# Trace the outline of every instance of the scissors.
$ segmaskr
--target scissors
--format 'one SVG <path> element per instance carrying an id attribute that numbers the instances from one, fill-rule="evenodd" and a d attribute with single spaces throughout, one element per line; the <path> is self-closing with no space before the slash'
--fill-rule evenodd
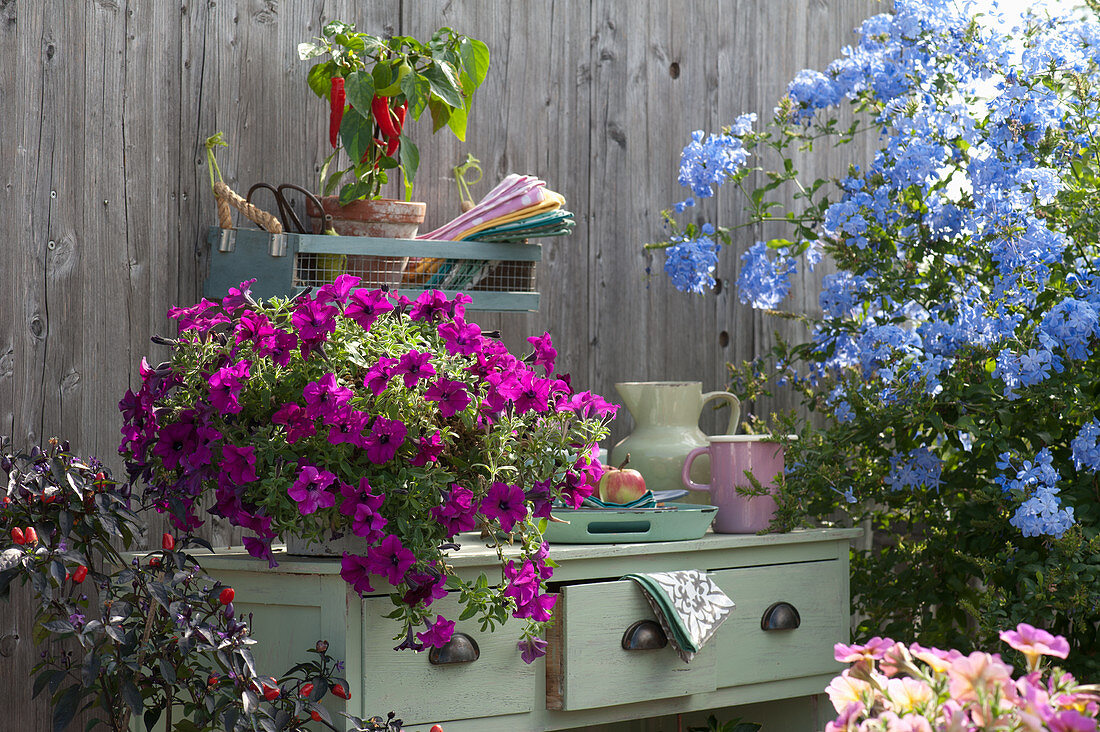
<path id="1" fill-rule="evenodd" d="M 332 215 L 326 212 L 317 197 L 306 189 L 294 184 L 282 184 L 277 187 L 261 182 L 253 185 L 247 193 L 246 200 L 251 204 L 253 195 L 258 189 L 270 190 L 274 197 L 284 231 L 292 231 L 305 234 L 314 233 L 311 229 L 307 229 L 296 214 L 284 191 L 289 189 L 300 193 L 312 202 L 318 210 L 323 211 L 322 229 L 321 233 L 328 234 L 335 234 Z"/>

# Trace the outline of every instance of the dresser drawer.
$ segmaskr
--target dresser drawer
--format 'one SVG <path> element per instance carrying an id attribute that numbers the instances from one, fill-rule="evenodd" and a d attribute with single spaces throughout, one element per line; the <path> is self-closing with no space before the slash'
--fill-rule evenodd
<path id="1" fill-rule="evenodd" d="M 651 650 L 623 650 L 623 635 L 636 621 L 656 619 L 637 584 L 629 580 L 564 586 L 554 611 L 554 624 L 548 638 L 550 645 L 546 661 L 547 708 L 555 710 L 578 710 L 653 700 L 711 691 L 715 689 L 716 648 L 705 647 L 688 665 L 680 659 L 671 645 Z"/>
<path id="2" fill-rule="evenodd" d="M 843 667 L 834 661 L 833 644 L 849 639 L 848 580 L 844 563 L 837 561 L 821 561 L 712 571 L 711 576 L 723 591 L 735 602 L 736 606 L 719 630 L 716 638 L 718 687 L 725 687 L 837 672 Z M 775 603 L 787 603 L 796 610 L 800 621 L 797 628 L 762 630 L 762 617 Z M 787 608 L 780 608 L 772 619 L 781 620 L 784 613 L 791 618 Z"/>
<path id="3" fill-rule="evenodd" d="M 527 712 L 534 708 L 536 693 L 535 665 L 524 664 L 517 646 L 521 623 L 512 620 L 490 633 L 481 633 L 476 619 L 456 622 L 456 632 L 463 632 L 474 639 L 481 653 L 475 662 L 441 665 L 430 664 L 428 652 L 392 651 L 398 643 L 392 636 L 398 628 L 394 620 L 383 618 L 395 609 L 387 596 L 363 599 L 362 688 L 363 708 L 373 715 L 395 710 L 407 725 L 486 717 Z M 431 608 L 451 620 L 457 619 L 462 612 L 456 597 L 447 597 L 434 602 Z"/>

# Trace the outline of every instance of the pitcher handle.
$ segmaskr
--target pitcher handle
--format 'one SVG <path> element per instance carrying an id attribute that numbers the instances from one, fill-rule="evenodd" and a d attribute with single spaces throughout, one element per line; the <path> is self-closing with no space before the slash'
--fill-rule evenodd
<path id="1" fill-rule="evenodd" d="M 725 435 L 734 435 L 738 426 L 740 415 L 740 401 L 735 395 L 727 391 L 713 391 L 703 395 L 703 404 L 705 405 L 708 401 L 715 400 L 721 400 L 725 401 L 729 404 L 731 414 Z"/>
<path id="2" fill-rule="evenodd" d="M 709 446 L 703 446 L 692 449 L 686 456 L 681 475 L 684 485 L 689 489 L 701 491 L 710 491 L 710 484 L 698 484 L 692 481 L 690 477 L 690 471 L 693 463 L 698 456 L 709 453 Z"/>

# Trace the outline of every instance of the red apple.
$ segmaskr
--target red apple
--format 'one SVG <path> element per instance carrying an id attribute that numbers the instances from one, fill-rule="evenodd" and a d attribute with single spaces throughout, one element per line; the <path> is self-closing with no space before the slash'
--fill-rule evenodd
<path id="1" fill-rule="evenodd" d="M 629 454 L 619 467 L 606 466 L 598 487 L 598 498 L 605 503 L 613 503 L 624 504 L 636 500 L 645 494 L 646 488 L 643 476 L 638 471 L 624 467 L 629 461 Z"/>

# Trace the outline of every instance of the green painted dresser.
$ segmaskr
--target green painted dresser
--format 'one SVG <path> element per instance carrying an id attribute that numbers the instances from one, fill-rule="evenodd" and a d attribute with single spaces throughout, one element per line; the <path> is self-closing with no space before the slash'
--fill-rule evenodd
<path id="1" fill-rule="evenodd" d="M 768 716 L 768 704 L 784 708 L 816 697 L 841 668 L 833 659 L 832 644 L 849 639 L 848 544 L 859 530 L 828 529 L 759 536 L 708 534 L 699 540 L 641 544 L 555 545 L 551 555 L 559 564 L 549 588 L 559 594 L 549 656 L 526 666 L 517 651 L 518 622 L 484 635 L 476 622 L 458 623 L 456 629 L 475 638 L 481 654 L 473 663 L 430 665 L 427 653 L 394 652 L 396 623 L 383 617 L 393 609 L 387 595 L 357 597 L 339 576 L 339 560 L 279 556 L 275 570 L 232 549 L 200 559 L 207 571 L 237 589 L 237 609 L 254 613 L 255 657 L 263 673 L 279 673 L 303 658 L 318 639 L 328 639 L 332 656 L 345 659 L 352 695 L 345 711 L 364 717 L 395 710 L 410 730 L 426 730 L 431 723 L 441 723 L 446 732 L 549 730 L 579 728 L 750 704 L 754 714 Z M 639 620 L 653 620 L 652 611 L 634 582 L 619 579 L 629 572 L 705 570 L 737 605 L 714 638 L 689 665 L 682 662 L 670 646 L 649 650 L 623 650 L 623 633 Z M 463 535 L 452 563 L 460 574 L 472 577 L 485 570 L 493 582 L 495 554 L 472 535 Z M 799 622 L 797 628 L 762 630 L 762 616 L 778 602 L 795 608 Z M 458 617 L 456 601 L 446 597 L 432 606 L 448 618 Z M 330 695 L 327 702 L 335 713 L 344 711 Z"/>

